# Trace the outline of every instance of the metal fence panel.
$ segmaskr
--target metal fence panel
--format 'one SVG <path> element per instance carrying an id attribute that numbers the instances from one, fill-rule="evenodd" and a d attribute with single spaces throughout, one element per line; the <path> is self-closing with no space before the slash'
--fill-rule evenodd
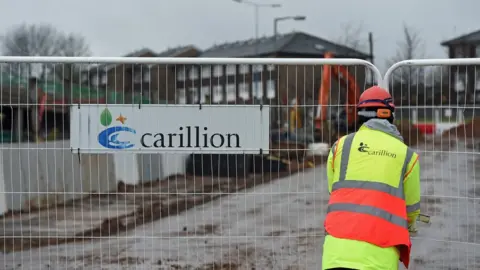
<path id="1" fill-rule="evenodd" d="M 410 121 L 416 124 L 419 143 L 416 149 L 420 154 L 422 194 L 422 211 L 432 215 L 432 224 L 420 230 L 419 234 L 413 238 L 413 249 L 412 260 L 414 269 L 476 269 L 480 267 L 480 253 L 478 247 L 480 240 L 476 229 L 480 221 L 476 215 L 479 204 L 478 167 L 479 154 L 476 139 L 480 137 L 480 127 L 476 118 L 479 114 L 478 102 L 480 98 L 479 91 L 480 83 L 480 59 L 413 59 L 394 64 L 386 73 L 383 82 L 394 96 L 398 107 L 396 114 L 397 118 Z M 420 130 L 433 134 L 429 135 L 420 134 Z"/>
<path id="2" fill-rule="evenodd" d="M 322 226 L 328 197 L 324 153 L 328 146 L 320 143 L 338 136 L 335 124 L 325 131 L 315 120 L 319 115 L 329 120 L 333 115 L 340 121 L 346 90 L 353 82 L 361 90 L 374 83 L 382 84 L 382 77 L 377 68 L 367 61 L 356 59 L 281 59 L 195 58 L 13 57 L 0 57 L 0 93 L 2 136 L 0 170 L 6 189 L 0 192 L 9 209 L 24 211 L 10 211 L 1 218 L 0 244 L 5 267 L 74 269 L 79 268 L 100 269 L 137 268 L 224 269 L 248 268 L 265 269 L 317 269 L 321 267 L 321 250 L 324 234 Z M 257 154 L 226 151 L 206 154 L 183 151 L 157 151 L 142 152 L 116 151 L 88 153 L 89 145 L 79 150 L 71 149 L 69 139 L 85 131 L 71 124 L 69 113 L 80 108 L 103 108 L 107 106 L 141 109 L 159 107 L 232 108 L 252 106 L 269 111 L 269 119 L 264 123 L 269 129 L 268 148 Z M 318 105 L 323 81 L 330 89 L 326 114 Z M 353 78 L 344 85 L 331 69 L 342 66 Z M 117 121 L 116 116 L 105 116 L 100 121 Z M 228 126 L 241 126 L 237 119 L 232 118 Z M 168 115 L 173 123 L 181 117 Z M 88 112 L 78 115 L 88 117 Z"/>

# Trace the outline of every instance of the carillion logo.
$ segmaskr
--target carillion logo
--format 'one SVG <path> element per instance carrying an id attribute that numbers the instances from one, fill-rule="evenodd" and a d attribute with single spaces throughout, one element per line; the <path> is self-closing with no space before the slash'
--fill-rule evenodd
<path id="1" fill-rule="evenodd" d="M 211 132 L 208 127 L 203 126 L 189 125 L 173 127 L 165 127 L 160 124 L 157 128 L 165 128 L 169 130 L 178 130 L 170 133 L 155 130 L 156 126 L 149 126 L 145 129 L 138 126 L 136 130 L 125 125 L 127 118 L 121 114 L 115 119 L 118 125 L 110 126 L 113 121 L 112 115 L 108 109 L 104 109 L 100 116 L 100 123 L 106 128 L 98 134 L 98 140 L 99 144 L 108 149 L 126 149 L 133 148 L 137 143 L 137 147 L 144 148 L 164 149 L 173 148 L 206 148 L 210 149 L 227 148 L 241 148 L 241 139 L 239 133 L 217 132 Z M 131 137 L 134 141 L 122 140 L 121 134 L 126 135 L 136 135 Z"/>
<path id="2" fill-rule="evenodd" d="M 394 158 L 396 158 L 396 154 L 383 149 L 377 150 L 379 149 L 371 150 L 370 148 L 366 143 L 360 142 L 358 149 L 359 152 L 366 153 L 369 155 L 382 156 Z"/>
<path id="3" fill-rule="evenodd" d="M 106 148 L 113 149 L 127 149 L 131 148 L 135 146 L 135 144 L 129 141 L 120 141 L 118 137 L 123 133 L 127 133 L 136 134 L 135 130 L 125 125 L 127 118 L 121 114 L 114 120 L 121 123 L 121 125 L 118 125 L 109 127 L 113 120 L 112 116 L 109 110 L 107 108 L 103 110 L 100 116 L 100 123 L 106 128 L 98 134 L 98 140 L 99 144 Z"/>
<path id="4" fill-rule="evenodd" d="M 241 148 L 240 136 L 236 133 L 210 133 L 207 127 L 193 126 L 178 127 L 178 132 L 172 133 L 164 133 L 160 132 L 156 133 L 144 133 L 141 137 L 140 144 L 146 148 L 197 148 Z"/>

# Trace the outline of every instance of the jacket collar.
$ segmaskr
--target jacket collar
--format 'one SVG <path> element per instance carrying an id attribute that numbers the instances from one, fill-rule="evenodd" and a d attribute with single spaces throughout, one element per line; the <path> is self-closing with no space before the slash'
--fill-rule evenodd
<path id="1" fill-rule="evenodd" d="M 362 125 L 360 129 L 364 128 L 364 127 L 386 133 L 398 139 L 403 142 L 404 140 L 397 128 L 396 126 L 388 122 L 387 120 L 383 119 L 370 119 Z"/>

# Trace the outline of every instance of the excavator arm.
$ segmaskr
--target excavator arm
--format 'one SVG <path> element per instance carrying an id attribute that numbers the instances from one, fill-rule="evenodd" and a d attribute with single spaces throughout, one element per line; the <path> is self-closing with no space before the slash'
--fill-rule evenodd
<path id="1" fill-rule="evenodd" d="M 319 93 L 318 108 L 316 118 L 316 124 L 317 128 L 320 128 L 323 122 L 327 120 L 327 107 L 329 102 L 331 81 L 332 75 L 333 75 L 338 79 L 342 86 L 346 88 L 347 90 L 345 105 L 345 109 L 347 117 L 347 126 L 349 127 L 356 122 L 356 112 L 355 107 L 360 94 L 360 90 L 357 85 L 355 78 L 349 73 L 347 67 L 343 66 L 336 66 L 324 65 L 323 67 L 322 80 L 320 86 Z M 326 53 L 324 57 L 327 58 L 333 58 L 333 53 Z"/>

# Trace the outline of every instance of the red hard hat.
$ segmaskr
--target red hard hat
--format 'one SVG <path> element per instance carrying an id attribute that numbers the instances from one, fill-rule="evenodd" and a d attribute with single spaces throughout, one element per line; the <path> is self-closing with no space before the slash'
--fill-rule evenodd
<path id="1" fill-rule="evenodd" d="M 374 86 L 367 89 L 361 94 L 357 108 L 367 108 L 371 107 L 384 108 L 388 108 L 392 110 L 395 109 L 395 106 L 392 98 L 388 91 L 378 86 Z"/>

